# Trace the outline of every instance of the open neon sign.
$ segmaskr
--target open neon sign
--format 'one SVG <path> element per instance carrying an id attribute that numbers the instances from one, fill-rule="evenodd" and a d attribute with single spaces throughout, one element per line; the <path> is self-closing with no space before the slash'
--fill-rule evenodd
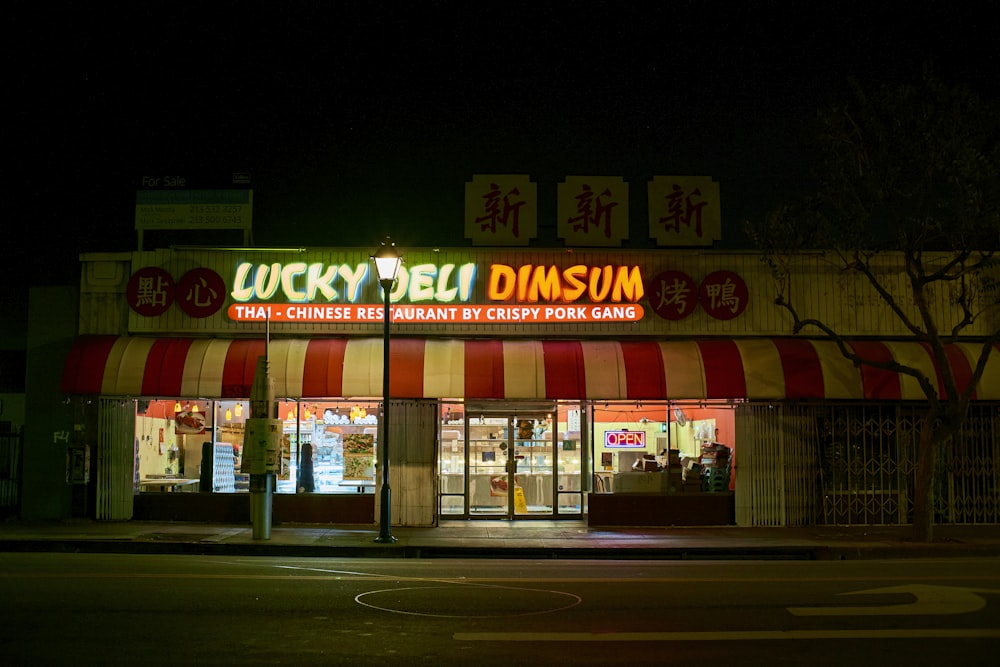
<path id="1" fill-rule="evenodd" d="M 606 431 L 604 437 L 604 444 L 605 448 L 634 448 L 641 449 L 646 447 L 646 433 L 642 431 L 635 431 L 621 430 L 619 431 Z"/>

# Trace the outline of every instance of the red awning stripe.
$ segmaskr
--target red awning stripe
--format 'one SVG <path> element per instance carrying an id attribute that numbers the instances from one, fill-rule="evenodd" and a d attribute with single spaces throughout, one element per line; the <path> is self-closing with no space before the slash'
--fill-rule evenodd
<path id="1" fill-rule="evenodd" d="M 304 366 L 302 384 L 302 395 L 307 396 L 331 396 L 338 395 L 343 385 L 344 361 L 347 343 L 347 339 L 314 339 L 309 341 Z M 333 391 L 339 392 L 334 395 Z"/>
<path id="2" fill-rule="evenodd" d="M 158 379 L 164 371 L 163 357 L 168 347 L 164 339 L 156 339 L 152 344 L 145 359 L 144 368 L 140 377 L 142 395 L 146 395 L 151 391 L 155 391 L 159 381 Z"/>
<path id="3" fill-rule="evenodd" d="M 957 391 L 960 392 L 964 391 L 971 381 L 973 370 L 968 359 L 962 351 L 957 345 L 945 345 L 945 351 L 948 361 L 948 367 L 950 367 L 954 376 Z M 941 395 L 947 398 L 947 393 L 942 383 Z M 976 399 L 976 391 L 973 389 L 972 400 Z"/>
<path id="4" fill-rule="evenodd" d="M 223 369 L 221 397 L 226 398 L 242 398 L 249 397 L 253 379 L 256 369 L 256 359 L 265 353 L 265 345 L 264 341 L 253 339 L 249 340 L 233 340 L 229 347 Z"/>
<path id="5" fill-rule="evenodd" d="M 747 396 L 747 388 L 743 365 L 743 361 L 736 343 L 731 340 L 697 341 L 702 358 L 705 374 L 706 398 L 743 398 Z"/>
<path id="6" fill-rule="evenodd" d="M 70 351 L 64 369 L 62 388 L 63 393 L 100 394 L 103 380 L 105 365 L 111 349 L 117 339 L 117 336 L 85 336 L 77 339 Z"/>
<path id="7" fill-rule="evenodd" d="M 165 395 L 181 396 L 182 381 L 188 353 L 194 340 L 189 339 L 170 339 L 164 354 L 161 378 L 159 382 L 160 391 Z"/>
<path id="8" fill-rule="evenodd" d="M 390 395 L 404 397 L 424 397 L 424 365 L 425 343 L 424 339 L 410 338 L 401 338 L 392 341 L 389 348 L 390 356 Z"/>
<path id="9" fill-rule="evenodd" d="M 142 395 L 156 395 L 161 386 L 169 385 L 172 376 L 176 376 L 177 380 L 174 384 L 179 387 L 179 378 L 183 370 L 184 360 L 191 342 L 189 339 L 156 339 L 150 349 L 143 372 L 142 383 Z"/>
<path id="10" fill-rule="evenodd" d="M 801 339 L 752 339 L 697 341 L 516 341 L 401 338 L 391 341 L 391 395 L 403 398 L 661 400 L 733 398 L 758 400 L 817 399 L 923 400 L 919 384 L 913 378 L 865 365 L 855 367 L 832 342 Z M 62 388 L 66 394 L 218 398 L 248 398 L 258 359 L 266 350 L 263 340 L 246 340 L 86 336 L 78 339 L 66 359 Z M 268 349 L 271 374 L 278 398 L 375 397 L 382 395 L 383 340 L 372 339 L 278 339 Z M 928 348 L 917 343 L 857 341 L 850 344 L 858 354 L 884 361 L 895 360 L 924 370 L 943 391 L 943 382 Z M 982 347 L 971 342 L 946 347 L 946 355 L 960 390 L 968 383 Z M 994 353 L 976 393 L 977 400 L 1000 400 L 1000 353 Z"/>
<path id="11" fill-rule="evenodd" d="M 586 397 L 586 367 L 581 343 L 577 341 L 543 341 L 542 346 L 543 350 L 545 386 L 545 398 L 553 398 L 580 399 Z"/>
<path id="12" fill-rule="evenodd" d="M 651 399 L 666 397 L 666 376 L 664 370 L 663 357 L 658 344 L 654 342 L 630 342 L 626 341 L 619 344 L 622 355 L 621 367 L 624 371 L 626 382 L 626 397 L 630 399 Z"/>
<path id="13" fill-rule="evenodd" d="M 891 371 L 867 365 L 861 365 L 859 370 L 862 377 L 863 387 L 863 397 L 876 400 L 900 400 L 902 395 L 899 375 Z M 857 355 L 879 362 L 887 362 L 892 361 L 892 353 L 884 343 L 873 341 L 857 341 L 848 343 Z"/>
<path id="14" fill-rule="evenodd" d="M 779 353 L 781 360 L 781 365 L 785 388 L 785 397 L 790 398 L 811 398 L 822 397 L 824 391 L 823 374 L 818 351 L 808 340 L 798 339 L 775 339 L 773 342 Z"/>
<path id="15" fill-rule="evenodd" d="M 464 343 L 465 397 L 490 398 L 504 398 L 504 385 L 503 342 L 499 340 L 471 340 Z"/>

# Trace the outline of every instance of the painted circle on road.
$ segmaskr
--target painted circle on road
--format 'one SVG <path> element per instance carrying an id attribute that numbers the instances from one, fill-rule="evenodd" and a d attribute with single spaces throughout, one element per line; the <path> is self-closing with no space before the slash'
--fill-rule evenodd
<path id="1" fill-rule="evenodd" d="M 357 595 L 354 600 L 363 606 L 393 613 L 438 618 L 491 618 L 539 615 L 565 610 L 581 604 L 582 598 L 574 594 L 553 590 L 474 585 L 462 585 L 463 591 L 460 599 L 455 599 L 456 586 L 423 586 L 374 590 Z"/>

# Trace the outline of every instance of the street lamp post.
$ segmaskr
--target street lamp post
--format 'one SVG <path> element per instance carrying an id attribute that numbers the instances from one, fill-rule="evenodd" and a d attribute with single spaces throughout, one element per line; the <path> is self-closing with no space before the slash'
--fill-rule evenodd
<path id="1" fill-rule="evenodd" d="M 380 525 L 379 536 L 374 540 L 378 543 L 393 543 L 397 540 L 391 533 L 391 494 L 389 478 L 389 421 L 390 407 L 389 403 L 390 371 L 390 294 L 398 272 L 402 259 L 392 243 L 387 240 L 371 257 L 376 266 L 379 282 L 382 288 L 384 297 L 384 316 L 383 405 L 381 433 L 382 437 L 380 463 L 382 479 L 380 501 Z"/>

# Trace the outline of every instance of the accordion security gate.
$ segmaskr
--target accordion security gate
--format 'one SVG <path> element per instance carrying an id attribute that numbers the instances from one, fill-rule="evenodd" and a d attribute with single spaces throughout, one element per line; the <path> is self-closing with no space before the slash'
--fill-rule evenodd
<path id="1" fill-rule="evenodd" d="M 97 496 L 96 519 L 101 520 L 127 520 L 132 518 L 134 488 L 135 484 L 135 401 L 112 398 L 102 398 L 98 424 L 98 439 L 96 451 L 96 488 Z"/>
<path id="2" fill-rule="evenodd" d="M 15 431 L 11 430 L 0 432 L 0 518 L 8 513 L 15 514 L 20 511 L 21 485 L 21 465 L 24 436 L 23 427 Z"/>
<path id="3" fill-rule="evenodd" d="M 1000 524 L 1000 406 L 988 406 L 976 406 L 971 411 L 961 435 L 946 451 L 943 460 L 939 462 L 939 474 L 936 480 L 935 494 L 938 522 L 970 524 Z"/>
<path id="4" fill-rule="evenodd" d="M 736 518 L 738 525 L 761 526 L 828 524 L 835 525 L 897 525 L 911 522 L 915 462 L 921 406 L 910 404 L 827 404 L 817 405 L 747 403 L 736 406 L 737 453 Z M 1000 524 L 1000 413 L 994 404 L 973 404 L 962 432 L 947 448 L 938 464 L 934 487 L 936 523 L 971 524 Z"/>

